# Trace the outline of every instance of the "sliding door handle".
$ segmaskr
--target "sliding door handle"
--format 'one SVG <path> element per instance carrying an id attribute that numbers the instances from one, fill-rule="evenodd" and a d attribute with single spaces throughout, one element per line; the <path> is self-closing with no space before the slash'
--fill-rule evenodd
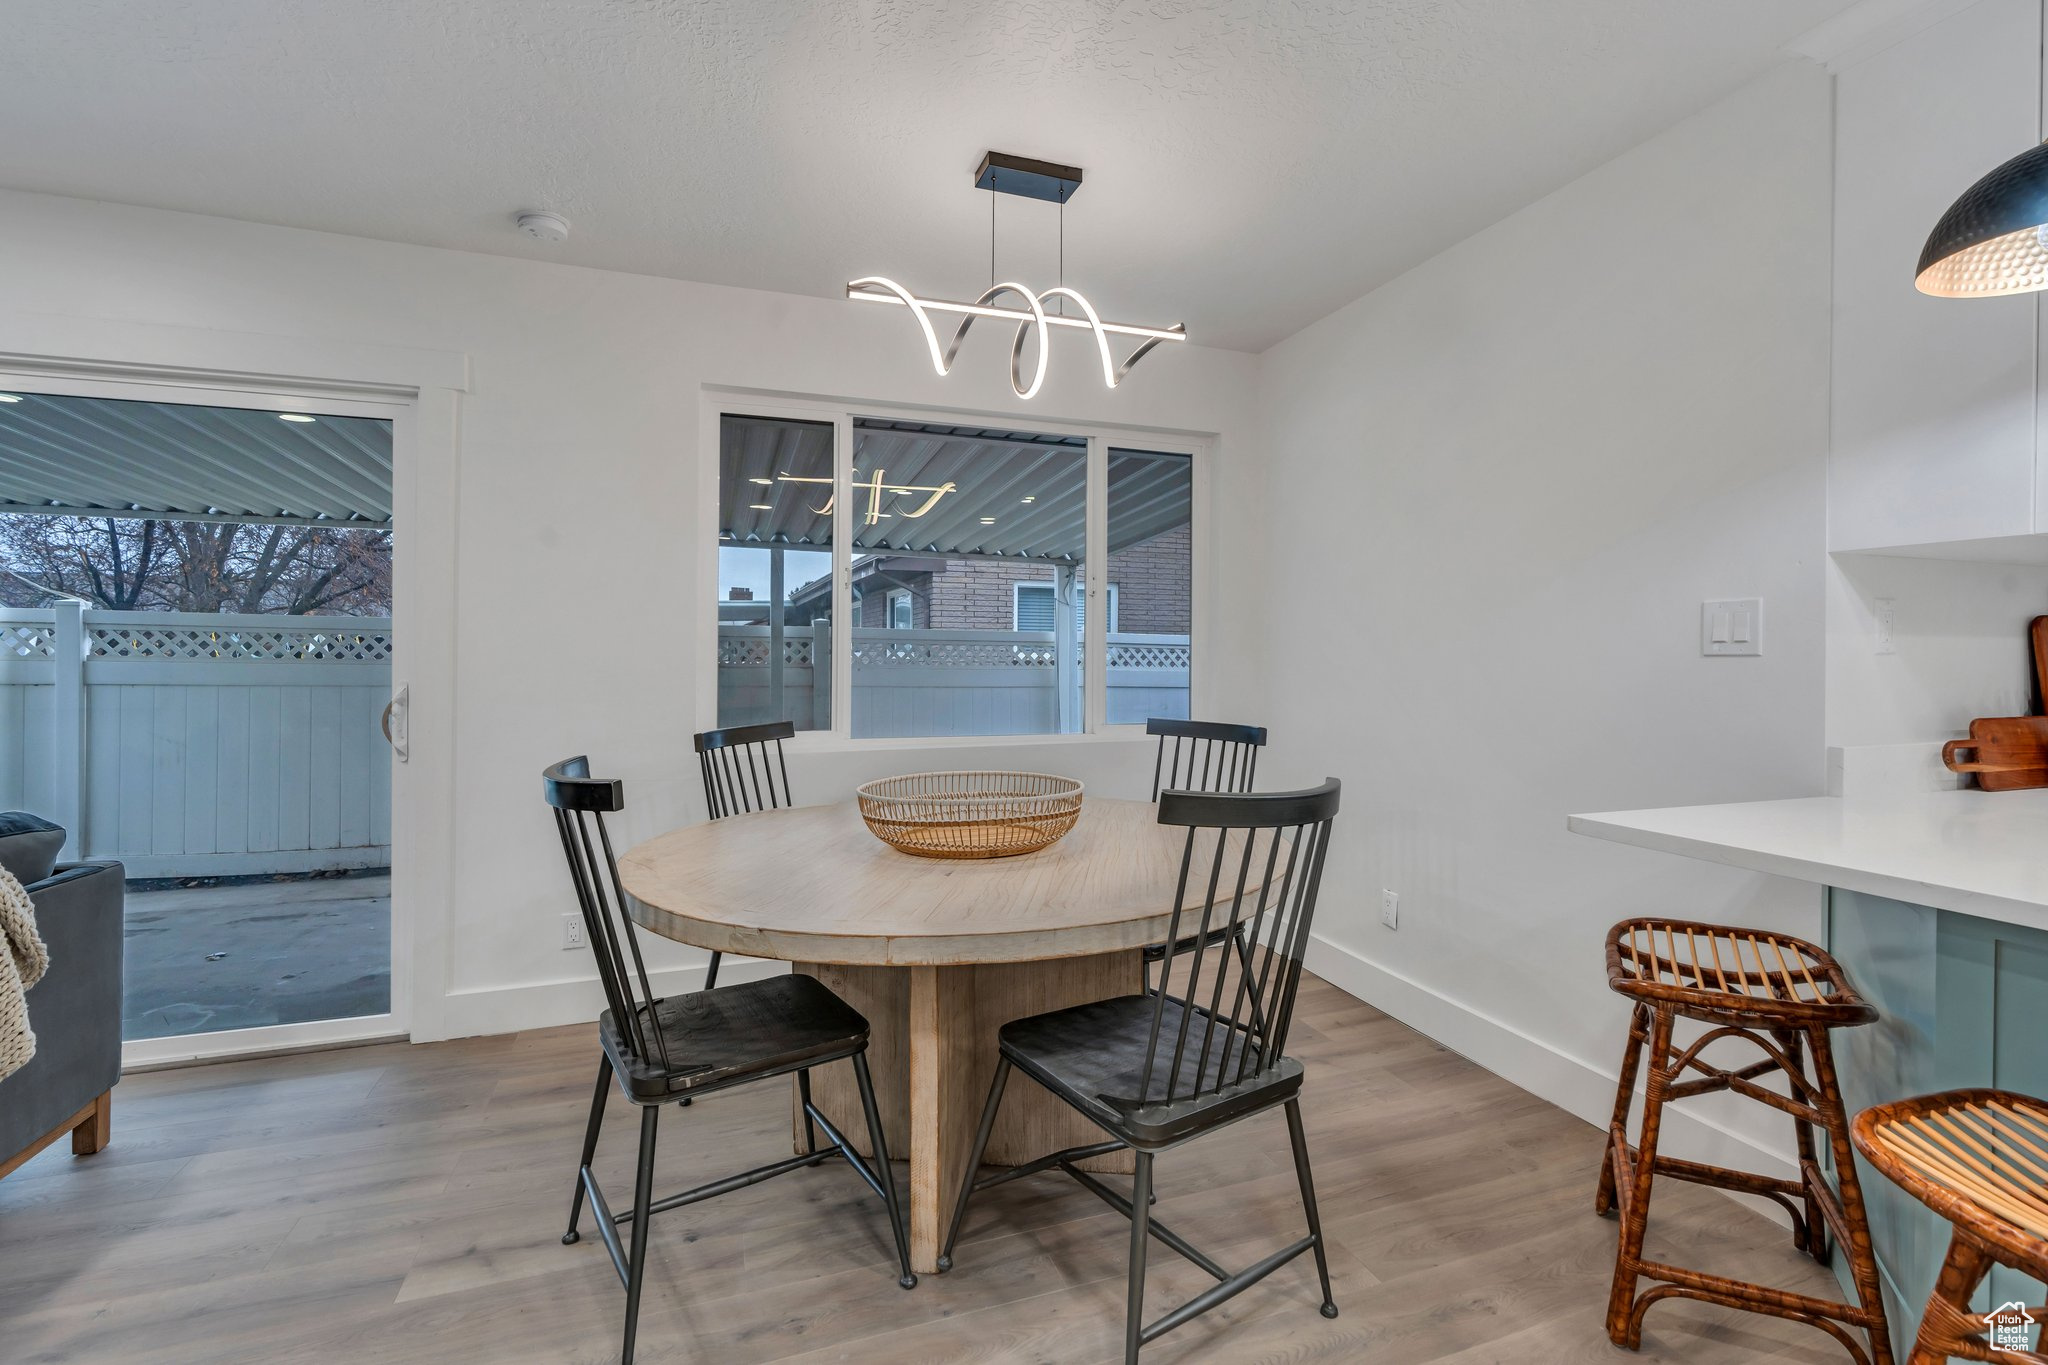
<path id="1" fill-rule="evenodd" d="M 409 760 L 409 689 L 402 683 L 396 690 L 380 716 L 380 728 L 398 760 L 402 762 Z"/>

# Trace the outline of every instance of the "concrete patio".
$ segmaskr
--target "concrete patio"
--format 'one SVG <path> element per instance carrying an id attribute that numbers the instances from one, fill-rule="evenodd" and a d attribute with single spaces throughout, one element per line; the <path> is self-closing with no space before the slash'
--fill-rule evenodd
<path id="1" fill-rule="evenodd" d="M 129 891 L 126 901 L 124 1039 L 133 1040 L 385 1013 L 390 1001 L 389 916 L 391 883 L 386 869 L 300 879 L 222 879 L 218 884 Z"/>

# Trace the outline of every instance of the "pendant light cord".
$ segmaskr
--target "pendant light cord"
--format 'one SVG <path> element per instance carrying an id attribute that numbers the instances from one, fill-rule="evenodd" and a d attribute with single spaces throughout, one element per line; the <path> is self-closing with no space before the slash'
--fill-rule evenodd
<path id="1" fill-rule="evenodd" d="M 990 194 L 990 247 L 989 285 L 992 290 L 997 280 L 996 263 L 996 207 L 998 195 L 991 189 Z M 1058 204 L 1058 285 L 1064 289 L 1064 213 L 1067 190 L 1062 186 Z M 1062 294 L 1058 301 L 1059 315 L 1065 316 L 1065 298 Z"/>

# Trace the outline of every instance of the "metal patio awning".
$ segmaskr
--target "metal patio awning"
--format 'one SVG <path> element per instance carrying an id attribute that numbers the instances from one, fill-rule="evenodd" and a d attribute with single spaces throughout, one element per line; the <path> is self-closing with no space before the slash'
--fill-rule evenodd
<path id="1" fill-rule="evenodd" d="M 389 526 L 392 515 L 392 432 L 389 420 L 314 414 L 311 422 L 283 422 L 277 412 L 7 391 L 19 402 L 0 402 L 0 512 L 240 521 Z"/>
<path id="2" fill-rule="evenodd" d="M 855 428 L 853 552 L 1001 558 L 1071 564 L 1085 556 L 1085 440 L 864 418 Z M 831 425 L 764 418 L 730 417 L 722 424 L 720 538 L 726 546 L 820 550 L 830 544 Z M 1186 457 L 1112 448 L 1109 459 L 1109 551 L 1115 552 L 1189 522 L 1191 505 L 1191 461 Z"/>

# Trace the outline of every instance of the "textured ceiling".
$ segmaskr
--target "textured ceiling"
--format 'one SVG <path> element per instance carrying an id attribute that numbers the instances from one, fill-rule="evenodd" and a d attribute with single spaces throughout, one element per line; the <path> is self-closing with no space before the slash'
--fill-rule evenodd
<path id="1" fill-rule="evenodd" d="M 0 70 L 0 185 L 501 254 L 827 296 L 856 274 L 890 273 L 926 293 L 960 296 L 987 282 L 989 196 L 970 187 L 978 157 L 988 147 L 1083 165 L 1088 179 L 1065 216 L 1067 277 L 1115 320 L 1186 323 L 1196 342 L 1257 351 L 1688 114 L 1782 59 L 1780 46 L 1846 8 L 1851 0 L 1031 0 L 219 0 L 66 0 L 9 6 Z M 1001 272 L 1041 287 L 1054 282 L 1056 207 L 1003 201 Z M 574 221 L 571 240 L 546 247 L 516 233 L 513 212 L 548 207 Z"/>

